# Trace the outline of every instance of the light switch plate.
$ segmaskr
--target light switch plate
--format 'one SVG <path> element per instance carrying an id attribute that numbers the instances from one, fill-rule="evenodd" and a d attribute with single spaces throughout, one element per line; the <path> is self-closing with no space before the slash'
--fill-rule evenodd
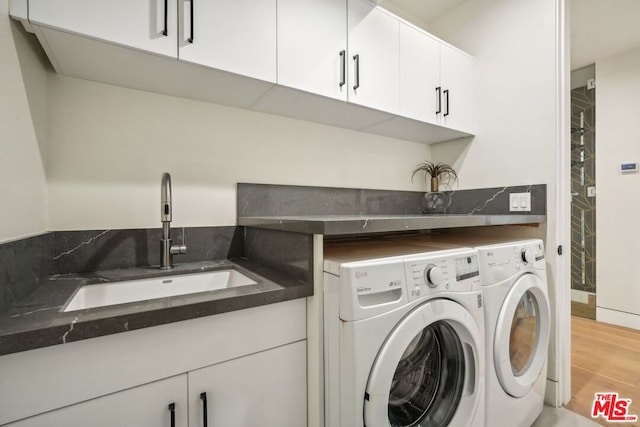
<path id="1" fill-rule="evenodd" d="M 526 193 L 510 193 L 509 206 L 511 212 L 531 212 L 531 193 Z"/>

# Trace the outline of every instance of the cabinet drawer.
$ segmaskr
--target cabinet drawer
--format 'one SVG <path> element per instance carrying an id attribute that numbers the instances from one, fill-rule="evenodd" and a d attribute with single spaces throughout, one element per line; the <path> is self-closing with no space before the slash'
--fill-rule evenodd
<path id="1" fill-rule="evenodd" d="M 187 426 L 187 374 L 178 376 L 155 382 L 70 406 L 10 424 L 7 426 L 14 427 L 112 427 L 116 426 L 149 427 L 170 426 L 171 418 L 170 404 L 174 404 L 175 427 Z"/>

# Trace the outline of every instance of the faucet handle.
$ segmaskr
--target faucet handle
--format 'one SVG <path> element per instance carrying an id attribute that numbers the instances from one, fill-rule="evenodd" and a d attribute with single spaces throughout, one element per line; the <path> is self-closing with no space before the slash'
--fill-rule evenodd
<path id="1" fill-rule="evenodd" d="M 172 245 L 170 249 L 170 253 L 173 255 L 182 254 L 186 254 L 187 248 L 187 246 L 185 245 Z"/>
<path id="2" fill-rule="evenodd" d="M 172 199 L 171 192 L 172 194 L 171 183 L 171 177 L 169 173 L 165 172 L 162 176 L 161 181 L 161 222 L 170 222 L 172 219 Z"/>

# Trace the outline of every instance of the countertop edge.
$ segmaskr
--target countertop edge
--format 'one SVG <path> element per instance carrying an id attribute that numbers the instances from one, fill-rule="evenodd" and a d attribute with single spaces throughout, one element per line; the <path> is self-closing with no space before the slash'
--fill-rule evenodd
<path id="1" fill-rule="evenodd" d="M 242 226 L 311 234 L 337 235 L 375 233 L 384 232 L 395 232 L 431 229 L 502 225 L 539 224 L 546 223 L 546 215 L 397 215 L 357 215 L 352 216 L 342 215 L 328 215 L 326 216 L 308 216 L 238 217 L 238 225 Z"/>

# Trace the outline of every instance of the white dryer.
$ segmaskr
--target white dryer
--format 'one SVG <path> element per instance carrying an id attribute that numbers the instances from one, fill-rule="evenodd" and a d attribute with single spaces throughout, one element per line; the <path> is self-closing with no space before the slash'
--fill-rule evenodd
<path id="1" fill-rule="evenodd" d="M 550 332 L 550 317 L 544 248 L 542 240 L 522 241 L 477 247 L 480 259 L 480 267 L 485 305 L 486 356 L 487 364 L 485 426 L 521 427 L 530 426 L 542 411 L 545 396 L 547 357 Z"/>
<path id="2" fill-rule="evenodd" d="M 324 300 L 325 356 L 325 425 L 329 427 L 484 426 L 484 321 L 477 251 L 470 249 L 444 250 L 442 246 L 411 248 L 398 242 L 369 244 L 367 248 L 337 245 L 325 248 Z"/>

